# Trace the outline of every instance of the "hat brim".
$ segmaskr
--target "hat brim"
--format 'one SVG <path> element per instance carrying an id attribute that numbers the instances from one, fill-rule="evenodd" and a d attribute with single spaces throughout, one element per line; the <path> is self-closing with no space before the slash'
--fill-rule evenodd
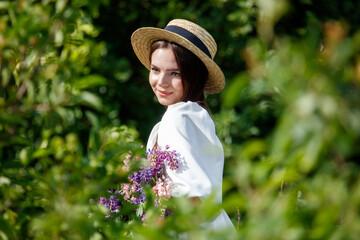
<path id="1" fill-rule="evenodd" d="M 185 38 L 177 34 L 163 29 L 149 27 L 145 27 L 137 30 L 132 34 L 131 39 L 132 46 L 136 55 L 140 61 L 147 69 L 151 70 L 149 57 L 151 45 L 156 41 L 161 40 L 167 40 L 178 44 L 189 50 L 193 53 L 203 62 L 207 69 L 209 74 L 204 89 L 204 93 L 209 94 L 213 94 L 218 93 L 224 88 L 225 84 L 225 78 L 223 73 L 219 66 L 208 56 L 191 42 Z"/>

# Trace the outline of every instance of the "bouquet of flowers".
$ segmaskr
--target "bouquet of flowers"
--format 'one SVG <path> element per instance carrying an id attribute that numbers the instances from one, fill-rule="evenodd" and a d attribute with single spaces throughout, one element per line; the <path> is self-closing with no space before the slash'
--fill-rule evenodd
<path id="1" fill-rule="evenodd" d="M 145 160 L 137 156 L 133 156 L 131 152 L 126 156 L 122 169 L 129 174 L 128 177 L 129 183 L 120 183 L 120 188 L 115 190 L 108 190 L 108 197 L 101 196 L 98 201 L 98 204 L 104 205 L 109 211 L 105 218 L 109 218 L 113 215 L 120 212 L 122 208 L 126 208 L 135 209 L 136 215 L 144 221 L 145 217 L 144 211 L 144 207 L 147 200 L 146 196 L 145 189 L 150 187 L 155 200 L 154 203 L 156 207 L 162 207 L 164 217 L 167 217 L 171 213 L 162 205 L 163 199 L 169 199 L 172 186 L 171 180 L 166 173 L 165 167 L 167 166 L 171 171 L 177 170 L 179 166 L 179 155 L 175 150 L 171 151 L 169 146 L 167 145 L 164 150 L 159 147 L 153 150 L 148 150 L 147 155 L 147 159 Z M 130 220 L 129 216 L 120 215 L 115 218 L 116 221 L 126 221 Z M 132 166 L 137 164 L 135 163 L 140 163 L 139 170 L 137 171 L 132 171 Z"/>

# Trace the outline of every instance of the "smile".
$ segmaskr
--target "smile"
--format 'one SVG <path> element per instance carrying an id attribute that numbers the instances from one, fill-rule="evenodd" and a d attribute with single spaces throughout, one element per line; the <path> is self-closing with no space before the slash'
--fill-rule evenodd
<path id="1" fill-rule="evenodd" d="M 157 90 L 158 93 L 160 97 L 166 97 L 170 95 L 171 94 L 173 93 L 165 91 Z"/>

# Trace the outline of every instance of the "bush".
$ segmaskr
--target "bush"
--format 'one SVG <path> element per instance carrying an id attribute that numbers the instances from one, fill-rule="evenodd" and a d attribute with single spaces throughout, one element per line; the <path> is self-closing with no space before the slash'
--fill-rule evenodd
<path id="1" fill-rule="evenodd" d="M 360 33 L 356 32 L 356 17 L 347 16 L 351 8 L 321 11 L 321 2 L 302 1 L 298 2 L 272 1 L 206 1 L 202 3 L 171 1 L 76 1 L 1 1 L 0 31 L 0 159 L 0 239 L 105 239 L 109 238 L 162 239 L 176 238 L 180 232 L 188 232 L 190 239 L 357 239 L 359 232 L 360 183 L 359 176 L 360 111 L 358 106 L 360 77 L 359 43 Z M 238 230 L 238 236 L 231 236 L 224 232 L 203 232 L 198 228 L 202 221 L 213 216 L 218 209 L 209 198 L 196 208 L 186 199 L 172 199 L 168 204 L 177 212 L 165 221 L 158 218 L 159 211 L 151 205 L 147 206 L 148 221 L 145 226 L 140 220 L 126 223 L 109 222 L 105 218 L 106 210 L 88 200 L 96 198 L 109 188 L 116 188 L 127 177 L 121 169 L 125 157 L 129 150 L 144 155 L 143 144 L 150 129 L 164 110 L 156 106 L 150 89 L 145 81 L 147 73 L 135 57 L 130 46 L 130 34 L 140 26 L 163 26 L 174 17 L 185 18 L 198 22 L 211 32 L 220 45 L 216 60 L 223 69 L 227 78 L 227 86 L 221 95 L 207 97 L 226 155 L 223 208 L 227 211 Z M 289 13 L 297 4 L 307 9 L 307 16 L 289 29 Z M 356 6 L 352 1 L 346 1 L 347 6 Z"/>

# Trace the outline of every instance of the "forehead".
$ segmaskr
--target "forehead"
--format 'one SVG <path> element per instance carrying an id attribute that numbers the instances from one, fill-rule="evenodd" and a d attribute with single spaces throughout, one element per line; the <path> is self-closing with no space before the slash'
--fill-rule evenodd
<path id="1" fill-rule="evenodd" d="M 151 59 L 151 64 L 157 66 L 157 67 L 174 68 L 178 68 L 177 62 L 174 54 L 172 50 L 173 49 L 165 48 L 159 48 L 153 52 Z"/>

